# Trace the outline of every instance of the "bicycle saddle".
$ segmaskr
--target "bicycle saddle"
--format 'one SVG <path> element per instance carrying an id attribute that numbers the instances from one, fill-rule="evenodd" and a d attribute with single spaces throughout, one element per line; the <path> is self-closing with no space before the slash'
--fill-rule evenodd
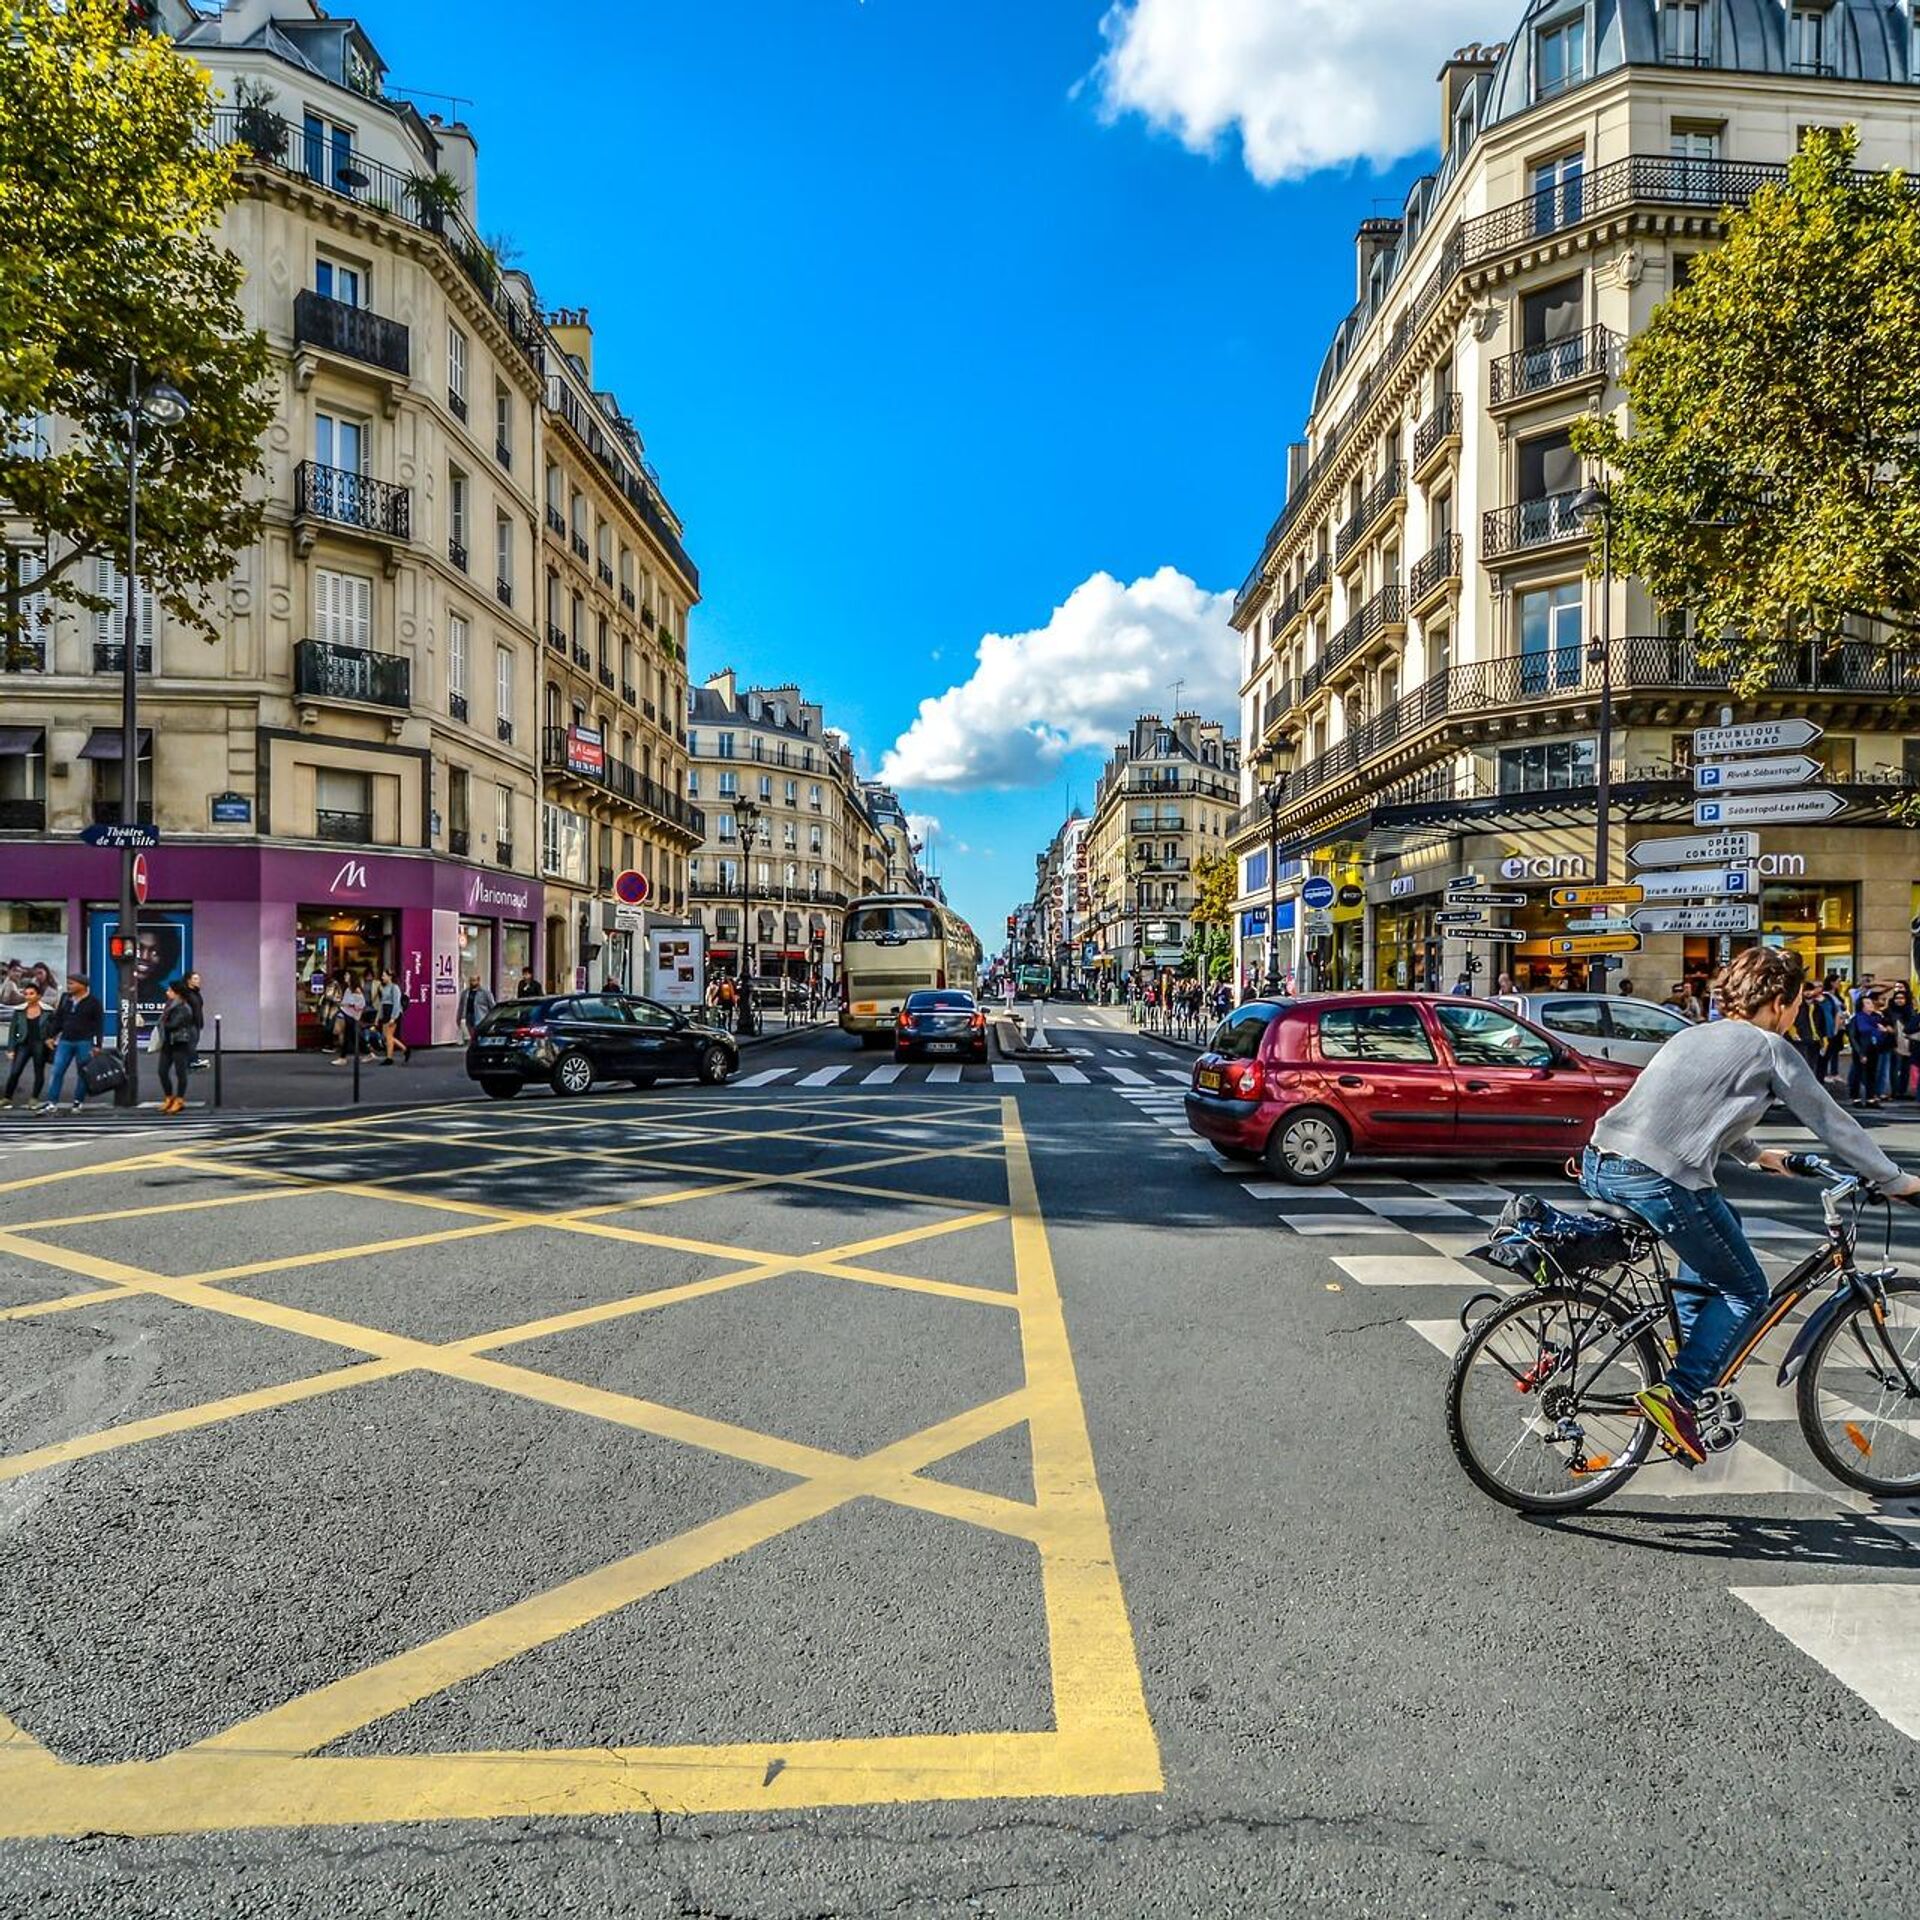
<path id="1" fill-rule="evenodd" d="M 1654 1238 L 1659 1238 L 1659 1230 L 1642 1215 L 1629 1205 L 1616 1201 L 1587 1198 L 1586 1211 Z"/>

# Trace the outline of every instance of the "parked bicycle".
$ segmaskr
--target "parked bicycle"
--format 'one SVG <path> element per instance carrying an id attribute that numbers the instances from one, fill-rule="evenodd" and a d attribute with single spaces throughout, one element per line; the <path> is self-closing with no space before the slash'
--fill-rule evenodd
<path id="1" fill-rule="evenodd" d="M 1621 1490 L 1647 1461 L 1658 1435 L 1633 1398 L 1662 1378 L 1680 1330 L 1679 1286 L 1658 1233 L 1627 1206 L 1591 1201 L 1584 1220 L 1524 1199 L 1484 1255 L 1531 1283 L 1518 1295 L 1480 1294 L 1461 1311 L 1467 1337 L 1455 1356 L 1447 1390 L 1447 1429 L 1456 1455 L 1474 1483 L 1495 1499 L 1527 1513 L 1568 1513 L 1592 1506 Z M 1838 1481 L 1868 1494 L 1891 1498 L 1920 1494 L 1920 1284 L 1887 1262 L 1863 1272 L 1856 1261 L 1858 1212 L 1877 1195 L 1861 1179 L 1812 1154 L 1793 1154 L 1787 1164 L 1794 1174 L 1823 1179 L 1824 1242 L 1773 1287 L 1765 1312 L 1695 1410 L 1710 1457 L 1737 1445 L 1749 1414 L 1736 1383 L 1764 1338 L 1803 1301 L 1830 1284 L 1831 1290 L 1806 1319 L 1777 1373 L 1779 1387 L 1795 1386 L 1798 1421 L 1816 1458 Z M 1668 1464 L 1690 1470 L 1660 1442 Z"/>

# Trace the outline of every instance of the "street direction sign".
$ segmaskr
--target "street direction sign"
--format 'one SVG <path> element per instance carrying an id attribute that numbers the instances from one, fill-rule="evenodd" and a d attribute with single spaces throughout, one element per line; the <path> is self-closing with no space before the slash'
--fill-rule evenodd
<path id="1" fill-rule="evenodd" d="M 1453 937 L 1466 940 L 1499 943 L 1520 943 L 1531 937 L 1522 929 L 1483 926 L 1455 930 Z"/>
<path id="2" fill-rule="evenodd" d="M 1478 890 L 1448 890 L 1445 903 L 1450 907 L 1489 906 L 1517 907 L 1527 905 L 1528 895 L 1518 892 Z"/>
<path id="3" fill-rule="evenodd" d="M 1469 873 L 1451 877 L 1446 884 L 1446 892 L 1450 895 L 1484 886 L 1483 876 Z"/>
<path id="4" fill-rule="evenodd" d="M 1760 835 L 1752 831 L 1731 831 L 1688 837 L 1645 840 L 1633 843 L 1628 850 L 1628 860 L 1633 866 L 1662 865 L 1675 867 L 1699 864 L 1728 864 L 1758 858 L 1760 851 Z"/>
<path id="5" fill-rule="evenodd" d="M 1335 901 L 1337 890 L 1333 882 L 1324 876 L 1313 876 L 1306 880 L 1301 889 L 1301 898 L 1307 909 L 1320 910 L 1330 908 Z"/>
<path id="6" fill-rule="evenodd" d="M 136 852 L 132 860 L 131 877 L 135 903 L 145 905 L 149 890 L 149 868 L 145 852 Z"/>
<path id="7" fill-rule="evenodd" d="M 1628 933 L 1634 931 L 1631 922 L 1624 919 L 1595 917 L 1568 919 L 1565 931 L 1570 935 L 1596 935 L 1614 933 Z"/>
<path id="8" fill-rule="evenodd" d="M 159 844 L 158 829 L 152 822 L 138 822 L 130 825 L 125 823 L 105 823 L 90 825 L 82 831 L 81 837 L 87 845 L 117 849 L 136 848 L 152 849 Z"/>
<path id="9" fill-rule="evenodd" d="M 1444 929 L 1485 926 L 1489 924 L 1484 914 L 1477 911 L 1459 911 L 1455 912 L 1439 912 L 1434 917 L 1435 927 Z"/>
<path id="10" fill-rule="evenodd" d="M 1549 942 L 1549 950 L 1557 955 L 1578 957 L 1636 953 L 1642 950 L 1642 940 L 1636 932 L 1627 932 L 1557 938 Z"/>
<path id="11" fill-rule="evenodd" d="M 1814 823 L 1830 819 L 1845 809 L 1846 798 L 1829 788 L 1799 793 L 1732 795 L 1722 798 L 1695 800 L 1693 814 L 1695 826 L 1714 827 L 1736 823 L 1765 824 Z"/>
<path id="12" fill-rule="evenodd" d="M 1575 908 L 1638 904 L 1644 896 L 1641 884 L 1634 884 L 1557 887 L 1551 890 L 1550 901 L 1555 908 Z"/>
<path id="13" fill-rule="evenodd" d="M 1751 897 L 1758 893 L 1758 879 L 1753 867 L 1740 866 L 1715 869 L 1691 868 L 1644 871 L 1639 877 L 1641 891 L 1646 901 L 1718 895 Z"/>
<path id="14" fill-rule="evenodd" d="M 1780 752 L 1806 748 L 1823 736 L 1824 728 L 1803 718 L 1696 729 L 1693 735 L 1693 749 L 1696 760 L 1731 753 Z"/>
<path id="15" fill-rule="evenodd" d="M 1736 933 L 1758 931 L 1759 909 L 1757 903 L 1747 902 L 1707 907 L 1655 907 L 1636 911 L 1632 917 L 1635 927 L 1643 933 Z"/>
<path id="16" fill-rule="evenodd" d="M 1770 758 L 1697 764 L 1694 769 L 1694 787 L 1700 793 L 1785 788 L 1804 784 L 1821 771 L 1821 763 L 1803 753 Z"/>

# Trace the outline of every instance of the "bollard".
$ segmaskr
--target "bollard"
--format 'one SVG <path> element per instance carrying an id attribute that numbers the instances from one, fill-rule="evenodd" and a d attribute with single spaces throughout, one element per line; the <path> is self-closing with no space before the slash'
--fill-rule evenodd
<path id="1" fill-rule="evenodd" d="M 219 1109 L 223 1103 L 222 1050 L 221 1017 L 217 1013 L 214 1017 L 212 1084 L 214 1108 Z"/>
<path id="2" fill-rule="evenodd" d="M 360 1102 L 361 1094 L 361 1077 L 362 1035 L 357 1028 L 353 1032 L 352 1075 L 351 1100 L 356 1107 Z"/>

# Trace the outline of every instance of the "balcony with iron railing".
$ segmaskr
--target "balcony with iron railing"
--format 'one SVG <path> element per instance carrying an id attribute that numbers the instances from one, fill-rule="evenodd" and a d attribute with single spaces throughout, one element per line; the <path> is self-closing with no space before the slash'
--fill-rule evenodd
<path id="1" fill-rule="evenodd" d="M 408 488 L 387 483 L 355 471 L 303 460 L 295 467 L 294 510 L 296 521 L 319 522 L 387 542 L 407 542 L 411 536 L 411 494 Z"/>
<path id="2" fill-rule="evenodd" d="M 469 571 L 469 558 L 468 549 L 456 539 L 450 538 L 448 544 L 448 555 L 450 563 L 463 573 Z"/>
<path id="3" fill-rule="evenodd" d="M 1410 570 L 1408 585 L 1408 611 L 1416 613 L 1422 611 L 1460 581 L 1462 561 L 1462 541 L 1457 532 L 1443 536 L 1429 552 L 1420 558 Z"/>
<path id="4" fill-rule="evenodd" d="M 1624 338 L 1604 326 L 1593 325 L 1560 339 L 1530 345 L 1491 362 L 1488 406 L 1496 410 L 1585 385 L 1604 386 L 1617 367 L 1624 348 Z"/>
<path id="5" fill-rule="evenodd" d="M 611 589 L 614 585 L 614 571 L 610 563 L 602 560 L 596 562 L 596 573 L 601 585 L 606 588 Z"/>
<path id="6" fill-rule="evenodd" d="M 0 798 L 0 832 L 45 832 L 47 817 L 47 803 L 43 798 Z"/>
<path id="7" fill-rule="evenodd" d="M 1323 680 L 1357 658 L 1372 641 L 1405 626 L 1405 594 L 1398 582 L 1383 587 L 1362 606 L 1332 638 L 1321 662 Z"/>
<path id="8" fill-rule="evenodd" d="M 464 723 L 469 722 L 470 710 L 468 698 L 464 693 L 452 692 L 449 696 L 449 716 L 456 721 Z"/>
<path id="9" fill-rule="evenodd" d="M 602 753 L 598 770 L 573 763 L 580 757 L 570 753 L 566 728 L 548 727 L 542 732 L 542 760 L 545 767 L 647 811 L 699 838 L 706 832 L 703 812 L 621 759 Z M 736 797 L 722 796 L 729 804 Z"/>
<path id="10" fill-rule="evenodd" d="M 373 819 L 370 813 L 335 809 L 317 808 L 315 815 L 315 834 L 317 838 L 341 844 L 369 845 L 373 838 Z"/>
<path id="11" fill-rule="evenodd" d="M 511 608 L 514 601 L 514 589 L 512 581 L 503 575 L 496 578 L 496 599 L 503 606 Z"/>
<path id="12" fill-rule="evenodd" d="M 362 364 L 405 380 L 410 373 L 410 336 L 408 326 L 366 309 L 304 288 L 295 296 L 293 337 L 296 347 L 312 347 Z"/>
<path id="13" fill-rule="evenodd" d="M 545 524 L 548 530 L 563 540 L 567 539 L 568 527 L 564 512 L 550 503 L 545 506 Z"/>
<path id="14" fill-rule="evenodd" d="M 549 623 L 546 629 L 546 644 L 549 649 L 565 657 L 569 651 L 569 643 L 565 630 L 556 624 Z"/>
<path id="15" fill-rule="evenodd" d="M 1446 452 L 1460 445 L 1465 413 L 1464 399 L 1458 392 L 1449 392 L 1438 400 L 1432 412 L 1416 426 L 1413 445 L 1413 472 L 1415 480 L 1424 480 Z"/>
<path id="16" fill-rule="evenodd" d="M 571 656 L 574 665 L 583 671 L 591 671 L 593 664 L 592 654 L 587 647 L 576 642 L 571 646 Z"/>
<path id="17" fill-rule="evenodd" d="M 496 737 L 500 743 L 511 745 L 515 738 L 515 727 L 513 721 L 506 717 L 498 717 L 496 723 Z"/>
<path id="18" fill-rule="evenodd" d="M 629 706 L 637 706 L 639 702 L 638 690 L 634 683 L 627 681 L 621 681 L 620 692 L 623 703 Z M 652 717 L 650 709 L 647 717 Z"/>
<path id="19" fill-rule="evenodd" d="M 1497 562 L 1567 544 L 1583 543 L 1590 538 L 1586 516 L 1575 506 L 1581 495 L 1576 491 L 1565 491 L 1490 509 L 1483 516 L 1482 559 L 1487 562 Z"/>
<path id="20" fill-rule="evenodd" d="M 632 586 L 623 583 L 619 589 L 619 596 L 622 606 L 631 612 L 637 608 L 637 598 L 635 590 Z"/>
<path id="21" fill-rule="evenodd" d="M 507 839 L 498 839 L 495 848 L 495 864 L 502 868 L 513 868 L 515 855 L 514 843 Z"/>
<path id="22" fill-rule="evenodd" d="M 471 834 L 469 829 L 456 827 L 448 830 L 448 850 L 450 855 L 457 858 L 463 858 L 469 855 L 471 847 Z"/>
<path id="23" fill-rule="evenodd" d="M 320 699 L 378 706 L 398 711 L 410 709 L 410 662 L 404 657 L 323 640 L 303 639 L 294 648 L 294 694 L 298 699 Z"/>
<path id="24" fill-rule="evenodd" d="M 1399 461 L 1391 463 L 1361 498 L 1353 514 L 1340 529 L 1336 545 L 1336 560 L 1342 566 L 1357 551 L 1388 510 L 1403 500 L 1405 492 L 1405 470 Z"/>
<path id="25" fill-rule="evenodd" d="M 576 531 L 570 535 L 570 548 L 576 558 L 583 562 L 589 561 L 591 551 L 589 542 L 583 534 Z"/>
<path id="26" fill-rule="evenodd" d="M 612 668 L 603 664 L 597 668 L 597 676 L 598 683 L 603 689 L 611 692 L 616 688 L 617 678 Z"/>

